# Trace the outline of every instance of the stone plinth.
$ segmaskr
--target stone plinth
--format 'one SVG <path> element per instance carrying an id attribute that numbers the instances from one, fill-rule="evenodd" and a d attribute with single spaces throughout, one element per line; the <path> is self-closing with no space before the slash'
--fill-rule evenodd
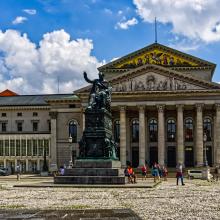
<path id="1" fill-rule="evenodd" d="M 65 169 L 64 175 L 60 176 L 54 177 L 54 183 L 59 184 L 125 184 L 125 178 L 123 170 L 121 168 L 121 163 L 120 161 L 108 160 L 91 160 L 85 159 L 87 160 L 76 160 L 74 165 L 72 169 Z"/>

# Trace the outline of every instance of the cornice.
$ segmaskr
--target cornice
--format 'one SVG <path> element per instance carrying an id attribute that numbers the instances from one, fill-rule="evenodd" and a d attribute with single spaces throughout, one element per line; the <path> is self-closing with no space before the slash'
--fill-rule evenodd
<path id="1" fill-rule="evenodd" d="M 50 106 L 0 106 L 0 110 L 5 110 L 3 111 L 8 110 L 50 110 Z"/>

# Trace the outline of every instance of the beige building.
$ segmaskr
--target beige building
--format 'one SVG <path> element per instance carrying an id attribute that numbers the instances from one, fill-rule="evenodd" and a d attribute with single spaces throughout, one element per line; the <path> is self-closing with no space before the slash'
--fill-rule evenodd
<path id="1" fill-rule="evenodd" d="M 183 163 L 187 166 L 203 166 L 206 160 L 210 166 L 220 163 L 220 85 L 211 81 L 215 68 L 214 64 L 156 43 L 118 59 L 99 68 L 113 87 L 112 99 L 113 131 L 115 140 L 119 143 L 118 154 L 123 166 L 128 160 L 136 167 L 146 162 L 150 165 L 154 162 L 158 162 L 174 168 L 177 162 Z M 47 148 L 48 158 L 51 168 L 65 164 L 68 165 L 69 161 L 76 158 L 78 151 L 78 142 L 81 137 L 84 126 L 84 117 L 83 112 L 87 105 L 90 85 L 74 92 L 74 94 L 42 96 L 21 96 L 7 97 L 0 97 L 1 124 L 0 145 L 0 166 L 15 166 L 19 163 L 24 165 L 26 171 L 40 170 L 43 161 L 42 149 Z M 27 97 L 33 97 L 31 106 Z M 18 131 L 20 123 L 22 124 L 22 131 Z M 38 130 L 34 132 L 34 126 L 38 126 Z M 3 130 L 6 122 L 7 131 Z M 17 115 L 22 112 L 22 116 Z M 1 115 L 5 113 L 6 117 Z"/>

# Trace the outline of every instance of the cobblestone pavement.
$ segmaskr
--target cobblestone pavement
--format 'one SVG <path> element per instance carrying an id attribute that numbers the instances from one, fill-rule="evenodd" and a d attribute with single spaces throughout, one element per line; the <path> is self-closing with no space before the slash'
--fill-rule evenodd
<path id="1" fill-rule="evenodd" d="M 185 180 L 186 186 L 175 186 L 175 179 L 170 179 L 166 182 L 163 182 L 155 188 L 150 189 L 144 188 L 71 188 L 12 188 L 13 181 L 8 185 L 0 183 L 3 185 L 0 190 L 0 209 L 35 209 L 39 210 L 58 209 L 100 209 L 123 209 L 127 208 L 132 210 L 143 219 L 188 219 L 192 220 L 201 219 L 220 219 L 220 182 L 210 182 L 199 180 Z"/>

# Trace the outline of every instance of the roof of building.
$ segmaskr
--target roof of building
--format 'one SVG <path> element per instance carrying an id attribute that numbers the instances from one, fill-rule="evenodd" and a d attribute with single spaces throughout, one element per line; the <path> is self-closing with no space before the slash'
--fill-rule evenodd
<path id="1" fill-rule="evenodd" d="M 18 96 L 18 94 L 8 89 L 5 90 L 1 92 L 0 91 L 0 96 L 5 96 L 3 97 L 7 96 L 5 97 L 12 96 Z"/>
<path id="2" fill-rule="evenodd" d="M 39 106 L 46 106 L 48 105 L 47 101 L 61 99 L 74 99 L 72 100 L 79 98 L 75 95 L 71 94 L 48 94 L 44 95 L 27 95 L 9 96 L 4 96 L 0 97 L 0 106 Z"/>

